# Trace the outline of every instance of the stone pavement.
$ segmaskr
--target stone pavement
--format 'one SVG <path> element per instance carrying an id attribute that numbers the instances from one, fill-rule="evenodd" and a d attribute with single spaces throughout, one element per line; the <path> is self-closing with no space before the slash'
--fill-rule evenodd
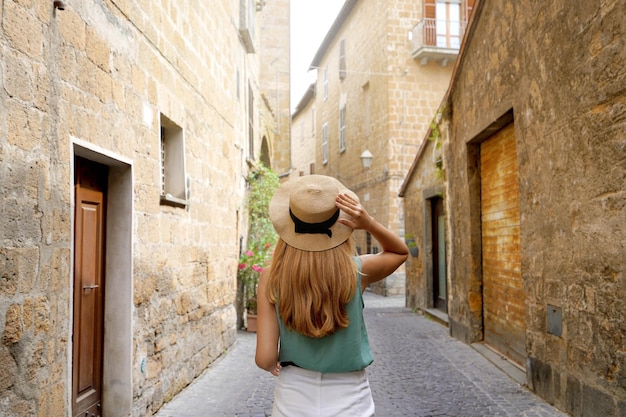
<path id="1" fill-rule="evenodd" d="M 364 297 L 366 306 L 365 314 L 374 362 L 367 370 L 378 417 L 398 417 L 402 416 L 421 417 L 485 417 L 489 416 L 542 417 L 562 417 L 566 416 L 520 385 L 471 347 L 449 336 L 447 328 L 404 307 L 404 297 L 383 297 L 367 292 Z M 255 334 L 240 331 L 233 347 L 176 397 L 161 408 L 155 417 L 270 417 L 275 379 L 268 373 L 257 368 L 254 362 Z"/>

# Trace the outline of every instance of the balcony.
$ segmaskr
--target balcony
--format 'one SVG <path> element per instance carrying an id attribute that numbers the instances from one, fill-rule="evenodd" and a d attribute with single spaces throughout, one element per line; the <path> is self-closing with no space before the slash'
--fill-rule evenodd
<path id="1" fill-rule="evenodd" d="M 425 18 L 416 24 L 408 35 L 411 42 L 411 48 L 412 58 L 420 61 L 421 65 L 426 65 L 430 59 L 440 62 L 443 67 L 449 62 L 455 60 L 458 54 L 461 42 L 466 26 L 466 21 L 461 21 L 447 20 L 432 18 Z"/>

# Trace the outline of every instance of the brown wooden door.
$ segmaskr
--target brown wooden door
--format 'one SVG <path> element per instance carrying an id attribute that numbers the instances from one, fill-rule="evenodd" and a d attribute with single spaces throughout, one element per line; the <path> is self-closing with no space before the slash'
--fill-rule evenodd
<path id="1" fill-rule="evenodd" d="M 73 356 L 73 381 L 72 385 L 73 415 L 77 417 L 97 417 L 101 415 L 103 322 L 104 260 L 106 189 L 108 173 L 107 167 L 81 158 L 75 158 L 75 221 L 74 298 Z"/>
<path id="2" fill-rule="evenodd" d="M 482 237 L 483 303 L 484 339 L 486 343 L 514 361 L 523 366 L 526 358 L 525 345 L 526 322 L 525 317 L 525 294 L 523 289 L 521 273 L 519 193 L 518 182 L 518 168 L 514 130 L 512 123 L 482 143 L 480 148 Z"/>

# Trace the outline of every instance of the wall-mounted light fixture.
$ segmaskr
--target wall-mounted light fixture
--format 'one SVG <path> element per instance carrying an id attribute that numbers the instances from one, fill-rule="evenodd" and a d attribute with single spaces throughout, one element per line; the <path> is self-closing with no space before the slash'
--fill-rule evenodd
<path id="1" fill-rule="evenodd" d="M 373 154 L 368 150 L 364 150 L 360 157 L 362 164 L 363 168 L 367 169 L 371 166 L 373 159 Z"/>
<path id="2" fill-rule="evenodd" d="M 264 0 L 257 0 L 256 3 L 256 11 L 261 12 L 264 7 L 266 3 L 266 1 Z"/>
<path id="3" fill-rule="evenodd" d="M 55 0 L 53 3 L 55 9 L 62 11 L 65 10 L 65 6 L 66 7 L 64 2 L 60 0 Z"/>

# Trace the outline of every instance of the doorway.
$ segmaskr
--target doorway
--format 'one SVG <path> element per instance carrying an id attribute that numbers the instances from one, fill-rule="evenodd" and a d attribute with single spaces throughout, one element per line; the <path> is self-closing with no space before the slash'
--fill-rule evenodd
<path id="1" fill-rule="evenodd" d="M 103 353 L 104 317 L 105 247 L 106 215 L 106 202 L 108 175 L 108 167 L 80 157 L 75 157 L 75 189 L 74 240 L 75 244 L 74 261 L 74 286 L 72 380 L 72 416 L 93 416 L 97 417 L 101 416 Z"/>
<path id="2" fill-rule="evenodd" d="M 484 341 L 490 347 L 523 367 L 526 360 L 526 330 L 525 307 L 526 297 L 521 273 L 520 214 L 518 167 L 514 127 L 512 123 L 503 128 L 480 144 L 480 183 L 482 264 L 483 284 L 482 290 L 483 304 Z"/>
<path id="3" fill-rule="evenodd" d="M 76 312 L 69 330 L 73 348 L 68 350 L 68 360 L 73 369 L 68 375 L 68 403 L 72 404 L 73 416 L 77 413 L 76 400 L 84 400 L 94 406 L 78 415 L 122 416 L 131 415 L 132 403 L 133 339 L 132 334 L 133 282 L 133 236 L 133 179 L 132 160 L 76 138 L 72 136 L 72 166 L 73 238 L 72 247 L 74 263 L 72 271 L 73 298 L 70 311 Z M 98 311 L 101 316 L 96 320 L 103 325 L 89 337 L 81 337 L 81 323 L 94 322 L 95 317 L 81 318 L 81 309 L 87 313 Z M 100 370 L 101 375 L 98 379 L 92 363 L 98 356 L 101 362 Z M 95 275 L 88 276 L 86 281 L 82 269 L 100 274 L 100 284 L 95 281 Z M 83 260 L 89 254 L 100 266 L 86 269 L 91 262 Z M 96 382 L 100 383 L 100 402 L 93 401 L 93 391 L 97 391 Z M 92 353 L 92 359 L 84 359 L 88 353 L 81 352 L 83 340 L 90 343 L 84 350 Z M 93 247 L 88 251 L 84 251 L 84 247 Z M 98 220 L 100 215 L 101 226 L 97 226 Z M 88 336 L 89 329 L 83 329 Z"/>
<path id="4" fill-rule="evenodd" d="M 445 231 L 445 220 L 443 206 L 443 199 L 439 197 L 435 197 L 430 200 L 431 205 L 432 261 L 433 304 L 435 308 L 447 314 L 447 292 L 446 273 L 447 269 L 446 260 Z"/>

